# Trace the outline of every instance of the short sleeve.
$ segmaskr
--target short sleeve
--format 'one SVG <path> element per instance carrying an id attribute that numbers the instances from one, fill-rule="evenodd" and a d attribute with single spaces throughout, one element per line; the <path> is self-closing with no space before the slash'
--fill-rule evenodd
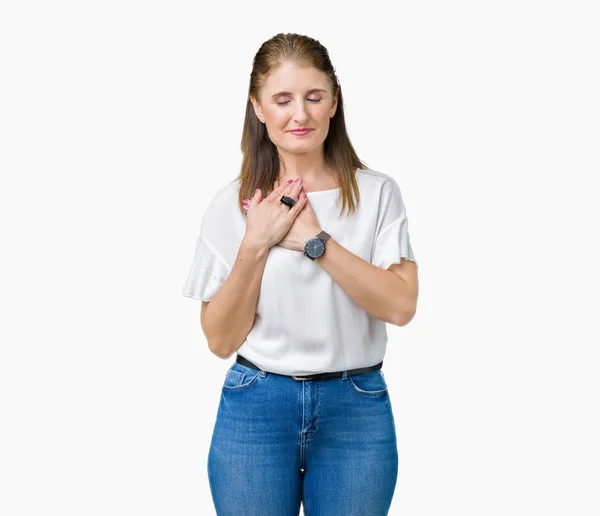
<path id="1" fill-rule="evenodd" d="M 379 230 L 376 236 L 371 263 L 385 270 L 393 263 L 401 263 L 401 258 L 416 262 L 410 239 L 407 214 L 399 186 L 393 179 L 389 179 L 382 187 L 381 199 L 379 205 L 378 226 Z"/>
<path id="2" fill-rule="evenodd" d="M 225 281 L 229 274 L 230 268 L 226 261 L 216 248 L 208 239 L 214 230 L 209 225 L 212 219 L 211 214 L 212 204 L 207 210 L 203 218 L 200 234 L 197 239 L 195 251 L 191 267 L 184 285 L 182 291 L 183 296 L 204 301 L 209 301 Z"/>

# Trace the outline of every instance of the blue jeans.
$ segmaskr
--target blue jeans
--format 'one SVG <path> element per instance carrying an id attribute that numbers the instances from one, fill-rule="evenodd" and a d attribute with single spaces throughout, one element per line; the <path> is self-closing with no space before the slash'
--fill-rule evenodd
<path id="1" fill-rule="evenodd" d="M 254 369 L 235 362 L 226 373 L 208 457 L 208 476 L 213 502 L 218 516 L 299 516 L 301 502 L 306 516 L 382 516 L 388 514 L 396 484 L 398 469 L 398 455 L 394 418 L 384 374 L 381 370 L 349 375 L 345 371 L 338 377 L 321 380 L 296 380 L 291 377 Z"/>

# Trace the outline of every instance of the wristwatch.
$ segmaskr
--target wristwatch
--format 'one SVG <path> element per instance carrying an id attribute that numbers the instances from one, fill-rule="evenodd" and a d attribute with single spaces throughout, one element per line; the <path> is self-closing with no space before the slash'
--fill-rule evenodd
<path id="1" fill-rule="evenodd" d="M 325 252 L 325 242 L 332 236 L 325 232 L 326 231 L 322 231 L 314 237 L 309 239 L 305 244 L 304 251 L 304 255 L 314 261 L 317 258 L 321 257 Z"/>

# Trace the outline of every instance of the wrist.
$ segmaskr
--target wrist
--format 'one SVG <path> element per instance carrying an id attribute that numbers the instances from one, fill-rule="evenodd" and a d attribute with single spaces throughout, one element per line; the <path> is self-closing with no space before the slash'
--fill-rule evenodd
<path id="1" fill-rule="evenodd" d="M 240 248 L 246 250 L 244 251 L 250 252 L 260 257 L 267 254 L 269 250 L 269 246 L 263 243 L 256 242 L 244 237 L 241 242 Z"/>
<path id="2" fill-rule="evenodd" d="M 316 237 L 322 230 L 322 229 L 318 227 L 315 227 L 308 231 L 304 239 L 304 245 L 311 239 Z"/>
<path id="3" fill-rule="evenodd" d="M 314 261 L 324 255 L 327 247 L 326 244 L 331 236 L 325 231 L 318 227 L 315 227 L 312 234 L 305 242 L 303 251 L 305 256 Z"/>

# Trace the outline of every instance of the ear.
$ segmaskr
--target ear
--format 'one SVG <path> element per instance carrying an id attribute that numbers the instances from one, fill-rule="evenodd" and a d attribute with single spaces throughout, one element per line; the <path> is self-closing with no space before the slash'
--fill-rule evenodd
<path id="1" fill-rule="evenodd" d="M 252 103 L 255 113 L 258 119 L 263 123 L 265 123 L 265 121 L 261 106 L 260 105 L 253 96 L 249 96 Z"/>
<path id="2" fill-rule="evenodd" d="M 333 99 L 332 106 L 330 110 L 330 118 L 332 118 L 335 114 L 337 109 L 338 103 L 338 96 L 336 93 L 336 95 Z"/>

